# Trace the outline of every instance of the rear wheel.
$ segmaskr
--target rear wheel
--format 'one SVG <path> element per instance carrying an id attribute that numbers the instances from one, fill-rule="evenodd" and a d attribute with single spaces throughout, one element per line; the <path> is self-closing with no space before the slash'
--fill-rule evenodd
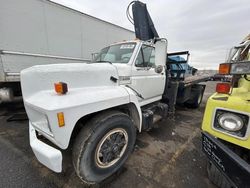
<path id="1" fill-rule="evenodd" d="M 232 188 L 232 187 L 229 182 L 226 178 L 217 168 L 211 161 L 208 161 L 207 163 L 207 167 L 208 177 L 212 183 L 219 187 L 220 188 Z"/>
<path id="2" fill-rule="evenodd" d="M 125 162 L 129 155 L 132 151 L 135 143 L 136 134 L 136 130 L 129 116 L 123 113 L 116 111 L 110 111 L 99 114 L 95 117 L 88 123 L 84 126 L 79 134 L 76 139 L 73 149 L 73 162 L 77 175 L 84 181 L 90 183 L 98 183 L 102 181 L 117 171 Z"/>
<path id="3" fill-rule="evenodd" d="M 189 108 L 198 108 L 200 105 L 202 101 L 204 92 L 204 86 L 202 85 L 196 85 L 196 87 L 194 88 L 192 88 L 191 95 L 190 99 L 188 100 L 184 103 L 186 107 L 187 106 Z"/>

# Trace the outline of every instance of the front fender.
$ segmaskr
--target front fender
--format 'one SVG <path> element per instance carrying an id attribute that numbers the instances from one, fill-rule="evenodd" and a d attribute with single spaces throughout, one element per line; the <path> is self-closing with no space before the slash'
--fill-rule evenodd
<path id="1" fill-rule="evenodd" d="M 47 117 L 48 121 L 53 137 L 45 136 L 50 140 L 61 148 L 66 149 L 69 144 L 71 135 L 74 128 L 78 120 L 83 117 L 89 114 L 125 104 L 134 103 L 137 109 L 140 119 L 140 128 L 141 126 L 141 113 L 140 108 L 135 96 L 125 88 L 120 86 L 107 86 L 103 87 L 98 87 L 78 88 L 70 90 L 66 95 L 58 95 L 53 91 L 42 91 L 35 94 L 31 96 L 24 101 L 27 113 L 31 122 L 37 120 L 32 117 L 32 109 L 34 109 L 35 113 L 39 112 L 43 114 Z M 65 126 L 61 127 L 58 126 L 58 122 L 57 115 L 58 112 L 64 112 Z"/>
<path id="2" fill-rule="evenodd" d="M 142 114 L 140 105 L 138 99 L 138 97 L 133 90 L 128 87 L 124 86 L 120 86 L 122 87 L 128 92 L 129 98 L 130 103 L 133 103 L 135 106 L 137 110 L 139 122 L 137 122 L 137 127 L 140 133 L 142 130 Z"/>

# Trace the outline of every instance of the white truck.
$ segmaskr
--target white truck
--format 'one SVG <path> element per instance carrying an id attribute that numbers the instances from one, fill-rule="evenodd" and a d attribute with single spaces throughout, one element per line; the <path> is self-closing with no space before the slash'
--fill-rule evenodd
<path id="1" fill-rule="evenodd" d="M 116 43 L 102 49 L 92 62 L 68 64 L 40 65 L 26 69 L 21 72 L 21 84 L 25 108 L 29 119 L 29 125 L 30 145 L 35 155 L 40 162 L 55 172 L 62 172 L 63 160 L 62 150 L 66 149 L 73 143 L 72 159 L 77 175 L 84 181 L 90 183 L 99 183 L 117 171 L 124 163 L 133 149 L 137 133 L 151 128 L 155 122 L 167 116 L 169 109 L 173 109 L 177 98 L 179 88 L 182 100 L 196 105 L 200 104 L 204 89 L 203 85 L 197 84 L 199 80 L 187 81 L 171 79 L 168 68 L 167 53 L 167 40 L 158 37 L 146 8 L 146 5 L 138 1 L 133 1 L 133 13 L 136 35 L 141 39 Z"/>
<path id="2" fill-rule="evenodd" d="M 134 32 L 91 16 L 55 3 L 47 0 L 0 0 L 0 102 L 9 102 L 21 99 L 20 76 L 20 71 L 24 69 L 35 65 L 42 64 L 69 63 L 81 63 L 84 59 L 91 60 L 91 54 L 99 51 L 102 47 L 118 41 L 134 38 Z"/>

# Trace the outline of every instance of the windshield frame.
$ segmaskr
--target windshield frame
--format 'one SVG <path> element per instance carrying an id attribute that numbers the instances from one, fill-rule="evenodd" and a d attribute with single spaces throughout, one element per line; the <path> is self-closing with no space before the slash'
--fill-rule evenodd
<path id="1" fill-rule="evenodd" d="M 242 60 L 241 57 L 242 59 L 241 55 L 247 50 L 248 50 L 248 55 L 250 52 L 250 41 L 247 41 L 242 44 L 238 46 L 236 46 L 230 49 L 228 57 L 226 60 L 226 63 L 235 63 L 244 61 L 248 61 L 246 60 Z"/>

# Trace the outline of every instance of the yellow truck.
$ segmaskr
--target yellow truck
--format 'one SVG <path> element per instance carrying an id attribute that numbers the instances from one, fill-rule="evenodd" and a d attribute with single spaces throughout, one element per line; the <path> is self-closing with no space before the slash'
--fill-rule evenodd
<path id="1" fill-rule="evenodd" d="M 202 125 L 202 148 L 208 159 L 207 168 L 209 178 L 216 186 L 223 188 L 231 188 L 233 187 L 244 188 L 250 187 L 250 33 L 239 45 L 232 48 L 229 54 L 227 61 L 219 66 L 219 74 L 232 75 L 232 79 L 231 83 L 218 83 L 216 87 L 216 92 L 208 100 Z"/>

